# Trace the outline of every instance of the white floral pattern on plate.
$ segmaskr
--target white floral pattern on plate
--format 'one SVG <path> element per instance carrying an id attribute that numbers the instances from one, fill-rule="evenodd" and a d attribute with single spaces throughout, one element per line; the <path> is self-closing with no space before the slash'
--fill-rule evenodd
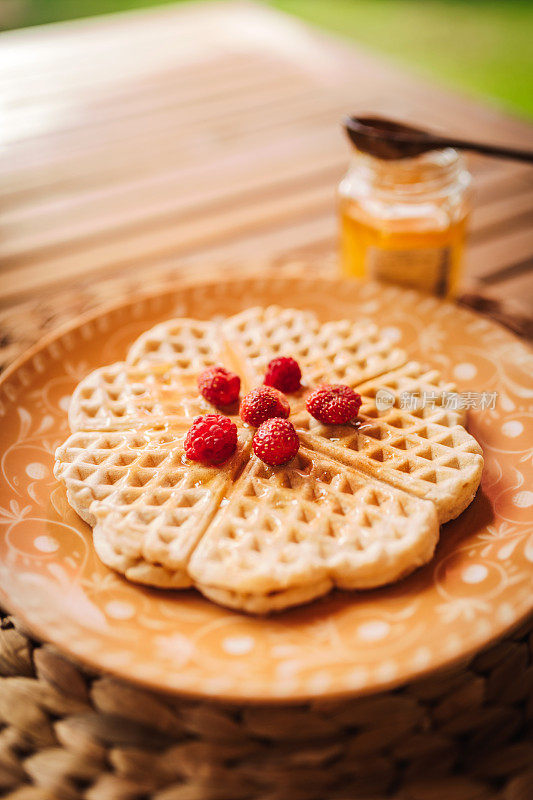
<path id="1" fill-rule="evenodd" d="M 279 277 L 192 285 L 128 303 L 92 317 L 36 348 L 5 375 L 0 385 L 1 482 L 0 487 L 0 599 L 42 637 L 51 640 L 74 657 L 155 688 L 237 699 L 299 699 L 337 694 L 375 691 L 409 679 L 471 653 L 518 622 L 532 609 L 531 580 L 533 565 L 533 412 L 533 352 L 494 323 L 450 304 L 391 287 L 328 280 Z M 66 414 L 70 393 L 83 375 L 103 362 L 120 359 L 139 332 L 175 314 L 206 318 L 233 313 L 249 305 L 286 302 L 316 311 L 325 320 L 343 317 L 374 319 L 390 328 L 392 342 L 401 342 L 413 357 L 436 366 L 463 391 L 498 392 L 496 408 L 470 413 L 469 428 L 483 446 L 486 464 L 481 489 L 474 503 L 459 519 L 444 526 L 434 562 L 394 587 L 359 595 L 341 593 L 270 619 L 254 619 L 216 606 L 193 592 L 162 592 L 131 585 L 102 565 L 93 551 L 90 530 L 69 507 L 62 489 L 52 477 L 53 452 L 68 432 Z"/>

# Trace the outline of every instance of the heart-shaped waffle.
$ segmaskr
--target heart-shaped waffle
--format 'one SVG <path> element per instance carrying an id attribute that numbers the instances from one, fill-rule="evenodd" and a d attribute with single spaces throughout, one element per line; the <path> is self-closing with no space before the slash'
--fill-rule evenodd
<path id="1" fill-rule="evenodd" d="M 75 390 L 68 415 L 73 434 L 56 452 L 55 475 L 65 483 L 69 504 L 93 527 L 95 547 L 102 561 L 134 581 L 164 587 L 195 586 L 207 596 L 222 604 L 262 613 L 305 602 L 337 586 L 346 589 L 371 588 L 397 580 L 430 559 L 438 539 L 438 524 L 456 516 L 471 502 L 479 484 L 483 463 L 480 447 L 464 428 L 462 412 L 446 410 L 442 402 L 454 386 L 444 383 L 437 372 L 413 363 L 374 324 L 343 321 L 321 324 L 313 314 L 292 309 L 254 308 L 218 323 L 183 319 L 167 321 L 144 333 L 130 348 L 126 361 L 98 369 L 85 378 Z M 215 410 L 198 394 L 196 379 L 202 368 L 220 363 L 242 376 L 244 392 L 261 382 L 267 361 L 282 354 L 296 357 L 304 375 L 302 390 L 290 397 L 292 414 L 302 445 L 297 456 L 284 467 L 267 467 L 251 451 L 252 432 L 231 409 L 238 428 L 238 447 L 233 457 L 220 467 L 204 466 L 187 460 L 182 442 L 194 416 Z M 357 424 L 322 426 L 305 412 L 305 394 L 319 382 L 342 382 L 354 387 L 364 398 Z M 401 402 L 402 392 L 431 392 L 434 402 L 426 408 L 404 409 Z M 376 400 L 381 391 L 389 399 L 383 408 Z"/>

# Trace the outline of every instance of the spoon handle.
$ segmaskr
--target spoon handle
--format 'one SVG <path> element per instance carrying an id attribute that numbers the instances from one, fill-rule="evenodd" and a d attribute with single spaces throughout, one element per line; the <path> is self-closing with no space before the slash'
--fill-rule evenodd
<path id="1" fill-rule="evenodd" d="M 435 137 L 433 141 L 440 143 L 444 146 L 449 146 L 458 149 L 481 153 L 486 155 L 500 157 L 524 162 L 533 163 L 533 151 L 487 144 L 476 143 L 458 139 L 453 139 L 445 137 Z"/>

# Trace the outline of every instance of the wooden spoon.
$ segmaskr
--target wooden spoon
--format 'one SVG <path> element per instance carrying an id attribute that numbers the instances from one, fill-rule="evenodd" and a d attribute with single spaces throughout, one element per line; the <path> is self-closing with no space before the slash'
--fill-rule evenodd
<path id="1" fill-rule="evenodd" d="M 533 163 L 533 151 L 529 151 L 518 149 L 486 144 L 447 137 L 409 125 L 381 117 L 367 116 L 350 116 L 343 119 L 346 132 L 353 143 L 360 150 L 378 158 L 388 160 L 414 157 L 426 152 L 447 147 L 476 152 L 488 155 Z"/>

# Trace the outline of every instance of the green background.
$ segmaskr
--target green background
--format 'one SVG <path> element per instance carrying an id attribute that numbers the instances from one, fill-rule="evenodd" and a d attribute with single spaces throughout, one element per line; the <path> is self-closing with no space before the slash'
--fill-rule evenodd
<path id="1" fill-rule="evenodd" d="M 533 116 L 533 0 L 270 0 L 270 5 L 300 17 L 323 28 L 340 34 L 400 62 L 415 72 L 432 77 L 444 84 L 485 98 L 519 114 Z M 66 19 L 161 4 L 166 0 L 0 0 L 0 9 L 8 27 L 40 24 Z"/>

